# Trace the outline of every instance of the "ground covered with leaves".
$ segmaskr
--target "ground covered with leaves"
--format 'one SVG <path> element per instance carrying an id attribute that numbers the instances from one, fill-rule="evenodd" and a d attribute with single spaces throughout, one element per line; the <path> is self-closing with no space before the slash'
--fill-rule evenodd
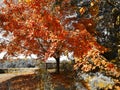
<path id="1" fill-rule="evenodd" d="M 0 86 L 0 90 L 120 90 L 120 86 L 119 88 L 120 83 L 119 79 L 112 78 L 108 76 L 106 76 L 98 72 L 99 73 L 77 73 L 77 76 L 75 76 L 75 73 L 71 72 L 61 72 L 60 74 L 52 73 L 54 72 L 46 74 L 47 76 L 42 77 L 40 76 L 45 74 L 42 74 L 39 76 L 35 74 L 29 74 L 27 73 L 22 75 L 16 74 L 14 74 L 14 76 L 5 80 L 1 81 Z M 7 77 L 10 77 L 12 74 L 11 75 L 6 73 Z M 3 78 L 5 79 L 5 73 Z"/>
<path id="2" fill-rule="evenodd" d="M 35 90 L 36 86 L 37 88 L 37 83 L 39 82 L 35 77 L 34 79 L 34 75 L 29 74 L 27 75 L 22 75 L 14 77 L 1 83 L 0 84 L 0 90 Z M 34 82 L 34 86 L 33 84 Z"/>

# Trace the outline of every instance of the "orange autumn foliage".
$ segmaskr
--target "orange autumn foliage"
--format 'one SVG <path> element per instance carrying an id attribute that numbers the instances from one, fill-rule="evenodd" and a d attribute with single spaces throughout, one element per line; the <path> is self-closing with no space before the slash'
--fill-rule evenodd
<path id="1" fill-rule="evenodd" d="M 62 24 L 61 19 L 61 18 L 66 15 L 64 10 L 66 10 L 69 8 L 61 10 L 60 7 L 55 11 L 58 13 L 53 13 L 52 9 L 51 11 L 52 4 L 55 0 L 30 0 L 30 2 L 29 3 L 25 2 L 21 2 L 15 3 L 11 0 L 10 1 L 4 0 L 6 6 L 2 7 L 0 10 L 0 26 L 2 31 L 6 31 L 6 33 L 2 36 L 8 36 L 10 32 L 11 34 L 12 32 L 12 37 L 8 44 L 4 42 L 0 43 L 0 49 L 1 51 L 6 50 L 8 54 L 13 55 L 13 56 L 17 54 L 17 55 L 23 53 L 21 54 L 29 55 L 33 53 L 33 54 L 37 54 L 38 58 L 42 59 L 46 61 L 49 57 L 53 56 L 54 57 L 60 57 L 61 53 L 63 53 L 67 51 L 73 51 L 75 57 L 80 58 L 78 62 L 78 68 L 81 64 L 79 62 L 83 59 L 82 63 L 85 64 L 84 59 L 85 61 L 86 56 L 90 56 L 94 56 L 92 52 L 91 55 L 88 53 L 94 49 L 100 52 L 97 53 L 103 53 L 107 50 L 104 47 L 97 43 L 96 38 L 95 40 L 94 34 L 96 33 L 95 28 L 96 25 L 93 19 L 96 15 L 97 11 L 95 14 L 93 13 L 93 17 L 90 18 L 82 18 L 78 20 L 78 22 L 73 24 L 74 28 L 74 30 L 66 30 L 63 25 L 71 20 L 64 20 Z M 85 12 L 81 11 L 79 11 L 83 14 Z M 111 68 L 111 64 L 107 66 Z M 83 67 L 84 70 L 87 67 Z M 65 0 L 65 4 L 66 2 L 66 0 Z M 59 16 L 56 15 L 60 14 L 59 15 Z M 91 11 L 92 12 L 92 8 Z"/>
<path id="2" fill-rule="evenodd" d="M 95 39 L 91 34 L 95 27 L 95 24 L 92 18 L 88 19 L 80 19 L 78 23 L 74 24 L 75 30 L 69 31 L 64 29 L 63 25 L 61 25 L 60 19 L 53 14 L 50 12 L 52 12 L 50 9 L 50 3 L 54 1 L 48 0 L 49 1 L 41 0 L 31 0 L 29 3 L 29 4 L 26 2 L 20 2 L 16 4 L 11 0 L 11 2 L 9 2 L 6 0 L 3 1 L 6 3 L 6 6 L 1 9 L 0 19 L 1 25 L 1 26 L 5 31 L 10 32 L 13 34 L 13 38 L 10 44 L 6 45 L 6 48 L 5 48 L 8 52 L 10 54 L 14 55 L 14 53 L 21 53 L 30 54 L 32 53 L 40 55 L 42 54 L 45 55 L 46 59 L 49 57 L 53 56 L 57 53 L 55 52 L 59 52 L 59 55 L 63 52 L 67 50 L 70 51 L 74 51 L 74 55 L 78 57 L 82 57 L 87 54 L 88 51 L 93 47 L 94 47 L 102 51 L 104 51 L 104 48 L 97 43 Z"/>

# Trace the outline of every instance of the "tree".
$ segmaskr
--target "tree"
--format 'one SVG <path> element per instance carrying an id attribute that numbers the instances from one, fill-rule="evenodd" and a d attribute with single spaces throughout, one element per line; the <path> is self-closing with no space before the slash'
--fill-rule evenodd
<path id="1" fill-rule="evenodd" d="M 119 25 L 120 27 L 119 19 L 120 13 L 119 8 L 120 10 L 120 4 L 119 6 L 120 1 L 118 0 L 104 0 L 104 1 L 102 0 L 100 6 L 100 12 L 98 17 L 99 19 L 97 26 L 97 29 L 100 34 L 98 34 L 100 35 L 96 37 L 98 37 L 98 42 L 102 44 L 100 45 L 103 45 L 108 48 L 109 48 L 108 53 L 107 51 L 104 55 L 107 59 L 111 60 L 116 58 L 118 55 L 117 56 L 118 52 L 118 45 L 120 44 L 119 39 L 119 32 L 120 28 Z"/>
<path id="2" fill-rule="evenodd" d="M 26 55 L 35 54 L 37 54 L 38 58 L 45 61 L 47 60 L 47 58 L 52 56 L 56 58 L 57 64 L 57 70 L 59 73 L 59 58 L 61 54 L 62 53 L 70 51 L 74 51 L 74 57 L 79 58 L 79 60 L 76 67 L 80 67 L 81 60 L 83 60 L 83 62 L 87 61 L 88 62 L 87 58 L 89 57 L 95 59 L 97 58 L 92 56 L 97 55 L 98 59 L 99 59 L 100 53 L 103 53 L 107 50 L 96 42 L 96 40 L 93 35 L 95 27 L 94 17 L 96 16 L 96 13 L 92 13 L 93 17 L 89 18 L 81 18 L 76 22 L 78 23 L 71 23 L 74 28 L 74 30 L 66 30 L 64 27 L 65 24 L 70 22 L 71 20 L 70 18 L 66 19 L 65 16 L 67 15 L 66 12 L 69 8 L 69 6 L 65 8 L 66 4 L 70 3 L 70 0 L 64 0 L 60 3 L 60 7 L 59 4 L 56 6 L 53 0 L 29 0 L 29 2 L 24 2 L 24 1 L 16 3 L 15 3 L 11 0 L 10 1 L 4 0 L 4 2 L 6 6 L 1 8 L 0 17 L 0 21 L 1 31 L 5 31 L 6 32 L 2 35 L 4 36 L 8 36 L 11 32 L 12 36 L 12 39 L 8 42 L 7 43 L 3 42 L 0 43 L 0 49 L 1 51 L 6 50 L 8 54 L 13 56 L 22 53 Z M 75 8 L 75 6 L 71 7 L 69 12 L 70 14 L 73 9 L 74 12 Z M 81 8 L 79 13 L 83 14 L 85 9 Z M 108 63 L 108 67 L 110 65 L 109 64 L 112 65 L 113 64 L 109 63 Z M 91 12 L 93 12 L 92 8 L 91 7 Z M 58 1 L 60 0 L 56 0 L 55 2 Z M 93 1 L 90 3 L 94 3 Z M 95 53 L 91 52 L 95 51 Z M 93 7 L 93 6 L 94 5 L 90 6 Z M 73 19 L 76 20 L 76 19 L 77 18 Z M 86 64 L 85 63 L 81 63 L 84 64 Z M 113 67 L 114 66 L 110 67 L 113 68 Z"/>

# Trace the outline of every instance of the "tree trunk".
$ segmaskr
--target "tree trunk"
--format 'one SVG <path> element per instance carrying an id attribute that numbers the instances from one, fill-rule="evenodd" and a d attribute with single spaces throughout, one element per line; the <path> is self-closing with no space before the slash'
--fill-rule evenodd
<path id="1" fill-rule="evenodd" d="M 54 59 L 56 59 L 56 73 L 59 74 L 60 72 L 60 58 L 59 57 Z"/>

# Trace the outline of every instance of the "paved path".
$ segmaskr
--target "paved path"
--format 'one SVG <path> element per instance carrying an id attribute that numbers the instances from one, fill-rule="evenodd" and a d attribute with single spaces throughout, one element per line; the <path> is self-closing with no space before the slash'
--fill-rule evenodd
<path id="1" fill-rule="evenodd" d="M 11 73 L 10 71 L 10 73 L 6 73 L 0 74 L 0 83 L 1 83 L 12 78 L 17 76 L 30 74 L 34 74 L 34 71 L 38 68 L 34 68 L 32 69 L 20 69 L 20 72 L 19 70 Z"/>
<path id="2" fill-rule="evenodd" d="M 12 73 L 0 74 L 0 83 L 1 83 L 12 78 L 17 76 L 30 74 L 34 74 L 34 72 L 28 72 L 26 73 L 18 73 L 20 74 L 16 73 Z"/>
<path id="3" fill-rule="evenodd" d="M 12 78 L 18 75 L 14 74 L 0 74 L 0 83 Z"/>

